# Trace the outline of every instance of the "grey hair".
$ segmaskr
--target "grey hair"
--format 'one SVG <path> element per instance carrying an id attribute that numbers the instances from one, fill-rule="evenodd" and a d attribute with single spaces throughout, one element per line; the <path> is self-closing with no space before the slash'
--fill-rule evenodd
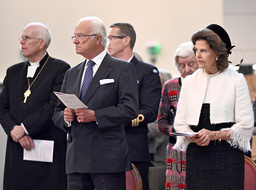
<path id="1" fill-rule="evenodd" d="M 38 22 L 31 22 L 33 23 L 29 23 L 25 28 L 27 28 L 29 26 L 36 26 L 40 27 L 40 30 L 35 31 L 38 33 L 38 37 L 41 38 L 43 38 L 44 39 L 46 43 L 46 47 L 48 48 L 51 42 L 51 32 L 47 26 L 42 23 Z"/>
<path id="2" fill-rule="evenodd" d="M 190 56 L 188 55 L 194 54 L 193 50 L 194 46 L 192 42 L 185 42 L 181 44 L 180 44 L 175 51 L 174 56 L 174 64 L 177 68 L 179 72 L 180 70 L 178 62 L 178 58 L 180 57 L 184 58 Z"/>
<path id="3" fill-rule="evenodd" d="M 106 49 L 107 43 L 107 33 L 106 28 L 103 22 L 100 18 L 92 16 L 88 16 L 90 17 L 86 17 L 79 20 L 79 24 L 81 21 L 90 20 L 92 21 L 92 26 L 91 30 L 92 34 L 97 34 L 101 35 L 102 39 L 101 37 L 101 43 Z"/>

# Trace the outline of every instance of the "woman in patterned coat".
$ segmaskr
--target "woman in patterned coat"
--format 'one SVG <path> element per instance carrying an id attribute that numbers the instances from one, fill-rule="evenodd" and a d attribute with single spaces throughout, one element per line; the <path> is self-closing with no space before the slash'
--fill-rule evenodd
<path id="1" fill-rule="evenodd" d="M 174 54 L 174 63 L 177 67 L 180 73 L 181 73 L 181 77 L 176 78 L 168 80 L 164 85 L 164 87 L 162 91 L 162 95 L 159 108 L 158 123 L 158 127 L 161 132 L 167 135 L 170 135 L 171 132 L 173 132 L 173 122 L 179 97 L 182 81 L 186 76 L 191 74 L 198 69 L 198 65 L 194 55 L 193 48 L 193 44 L 190 42 L 184 42 L 178 46 Z M 179 187 L 179 189 L 185 189 L 185 152 L 180 152 L 173 150 L 173 146 L 177 139 L 173 136 L 169 136 L 169 140 L 166 151 L 166 162 L 167 166 L 166 177 L 166 189 L 170 189 Z"/>

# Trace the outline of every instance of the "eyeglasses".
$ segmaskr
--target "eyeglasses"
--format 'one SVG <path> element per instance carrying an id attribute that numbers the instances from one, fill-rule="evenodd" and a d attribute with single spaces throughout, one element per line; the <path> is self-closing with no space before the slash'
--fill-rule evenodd
<path id="1" fill-rule="evenodd" d="M 97 34 L 84 35 L 82 34 L 78 34 L 71 36 L 71 39 L 74 40 L 75 38 L 80 41 L 81 40 L 88 36 L 96 36 Z"/>
<path id="2" fill-rule="evenodd" d="M 26 36 L 22 36 L 17 39 L 20 41 L 23 39 L 25 42 L 31 39 L 44 39 L 42 38 L 37 38 Z"/>
<path id="3" fill-rule="evenodd" d="M 109 36 L 108 39 L 110 42 L 114 39 L 113 38 L 123 39 L 124 38 L 128 36 Z"/>

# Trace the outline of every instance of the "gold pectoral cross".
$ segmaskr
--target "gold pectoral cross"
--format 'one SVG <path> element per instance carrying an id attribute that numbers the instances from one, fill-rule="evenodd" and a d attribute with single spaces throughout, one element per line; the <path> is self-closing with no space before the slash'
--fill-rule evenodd
<path id="1" fill-rule="evenodd" d="M 25 91 L 24 96 L 24 103 L 26 103 L 27 98 L 30 96 L 31 92 L 31 90 L 29 88 Z"/>

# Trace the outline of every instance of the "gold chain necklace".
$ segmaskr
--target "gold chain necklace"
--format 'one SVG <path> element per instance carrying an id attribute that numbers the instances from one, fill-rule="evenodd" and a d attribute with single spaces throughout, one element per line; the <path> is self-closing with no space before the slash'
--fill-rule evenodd
<path id="1" fill-rule="evenodd" d="M 30 87 L 31 89 L 31 87 L 34 83 L 43 69 L 46 64 L 47 63 L 50 56 L 48 56 L 48 57 L 44 64 L 33 81 L 32 82 L 30 85 L 30 81 L 28 77 L 28 89 L 25 91 L 24 96 L 24 103 L 26 103 L 27 98 L 30 96 L 31 92 Z"/>

